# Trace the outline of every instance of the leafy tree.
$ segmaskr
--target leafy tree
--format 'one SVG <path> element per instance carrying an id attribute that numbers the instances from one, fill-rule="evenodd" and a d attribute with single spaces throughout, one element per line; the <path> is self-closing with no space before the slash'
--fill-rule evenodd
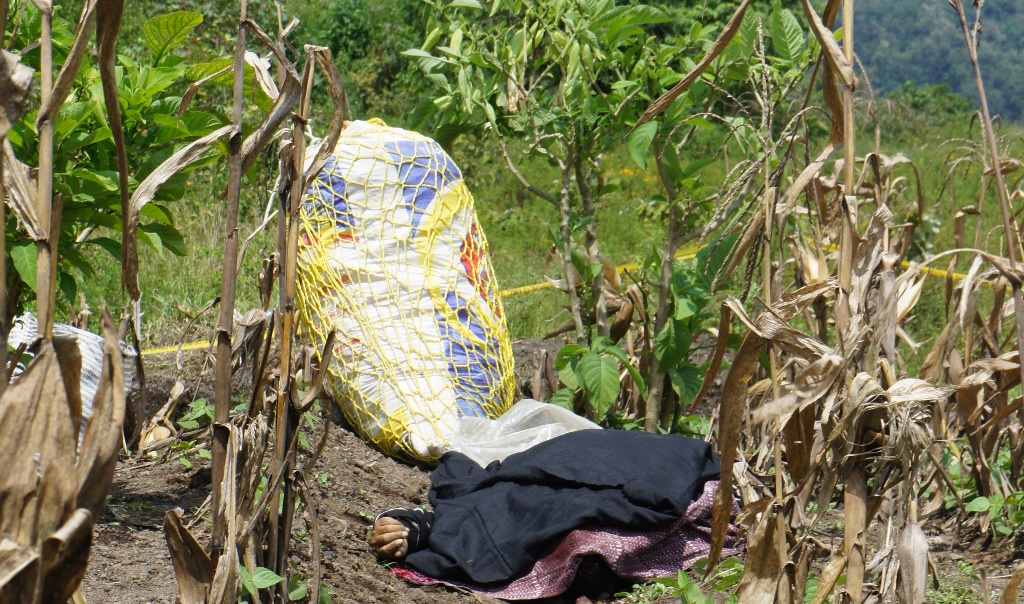
<path id="1" fill-rule="evenodd" d="M 296 38 L 312 41 L 330 48 L 337 64 L 345 73 L 346 91 L 355 115 L 381 117 L 402 121 L 429 91 L 429 86 L 413 63 L 402 55 L 403 50 L 420 43 L 426 4 L 421 0 L 382 0 L 375 2 L 360 0 L 331 0 L 327 2 L 300 3 L 299 7 L 300 33 Z"/>
<path id="2" fill-rule="evenodd" d="M 668 48 L 657 53 L 644 27 L 670 20 L 664 12 L 646 5 L 618 5 L 612 0 L 575 0 L 537 3 L 520 0 L 495 0 L 488 14 L 477 0 L 440 0 L 428 18 L 426 38 L 420 48 L 407 51 L 438 90 L 436 97 L 416 108 L 419 123 L 434 115 L 440 125 L 439 138 L 444 139 L 483 125 L 494 133 L 509 168 L 526 189 L 556 206 L 560 212 L 560 249 L 567 274 L 570 302 L 578 337 L 584 340 L 592 299 L 598 335 L 608 336 L 595 204 L 612 189 L 602 185 L 604 155 L 618 143 L 645 104 L 663 84 L 655 79 L 659 65 L 677 63 L 682 53 Z M 521 158 L 512 156 L 506 141 L 521 137 L 526 143 L 527 154 L 542 157 L 558 168 L 561 177 L 557 190 L 533 181 L 518 168 Z M 583 230 L 588 263 L 580 276 L 572 266 L 573 233 Z M 590 287 L 577 292 L 579 278 Z"/>
<path id="3" fill-rule="evenodd" d="M 106 120 L 98 69 L 86 59 L 79 70 L 71 95 L 54 120 L 55 160 L 54 193 L 63 203 L 59 242 L 58 287 L 66 302 L 74 305 L 77 295 L 76 273 L 88 278 L 95 273 L 87 249 L 94 247 L 120 259 L 120 233 L 122 225 L 115 150 L 111 130 Z M 124 55 L 118 56 L 119 93 L 130 174 L 129 184 L 133 188 L 180 147 L 211 132 L 228 122 L 217 110 L 198 109 L 183 100 L 185 85 L 224 68 L 223 61 L 189 66 L 181 52 L 193 29 L 204 21 L 200 13 L 180 11 L 154 17 L 146 22 L 142 30 L 147 49 L 139 63 Z M 173 203 L 183 197 L 191 171 L 213 162 L 227 150 L 218 147 L 167 181 L 142 211 L 139 239 L 156 249 L 178 255 L 185 254 L 183 234 L 175 227 Z M 11 311 L 21 312 L 28 292 L 36 287 L 36 247 L 11 219 L 6 226 L 11 264 L 8 287 Z M 31 44 L 39 36 L 40 16 L 34 5 L 26 1 L 23 20 L 10 42 L 15 49 L 24 48 L 24 62 L 38 69 L 40 51 Z M 8 136 L 16 157 L 27 163 L 39 153 L 35 120 L 37 113 L 34 109 L 15 124 Z M 63 18 L 54 19 L 55 62 L 62 64 L 73 36 L 73 25 Z M 264 107 L 270 102 L 258 87 L 248 86 L 248 93 Z M 230 81 L 230 72 L 217 77 Z"/>

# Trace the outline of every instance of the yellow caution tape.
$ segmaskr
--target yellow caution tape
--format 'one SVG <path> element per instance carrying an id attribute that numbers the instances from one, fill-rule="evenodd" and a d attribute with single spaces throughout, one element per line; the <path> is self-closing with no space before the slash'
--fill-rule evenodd
<path id="1" fill-rule="evenodd" d="M 140 354 L 143 356 L 165 354 L 180 351 L 178 350 L 187 351 L 208 348 L 210 344 L 209 341 L 193 341 L 195 342 L 186 343 L 179 346 L 177 345 L 167 346 L 143 350 Z"/>
<path id="2" fill-rule="evenodd" d="M 141 352 L 142 356 L 165 354 L 180 351 L 188 351 L 201 349 L 209 347 L 209 341 L 195 341 L 178 346 L 170 346 L 148 349 Z M 547 290 L 556 288 L 551 281 L 507 289 L 499 291 L 499 296 L 505 298 Z M 676 258 L 682 260 L 692 260 L 704 246 L 691 246 L 680 250 L 676 254 Z M 945 278 L 949 275 L 947 271 L 934 268 L 917 266 L 918 270 L 930 276 Z M 617 267 L 618 272 L 622 273 L 635 270 L 640 267 L 638 262 L 631 262 Z M 967 275 L 953 272 L 953 281 L 959 281 L 965 279 Z M 907 269 L 911 267 L 911 262 L 903 261 L 900 267 Z M 836 251 L 835 246 L 830 246 L 829 251 Z M 985 285 L 992 286 L 987 281 Z"/>

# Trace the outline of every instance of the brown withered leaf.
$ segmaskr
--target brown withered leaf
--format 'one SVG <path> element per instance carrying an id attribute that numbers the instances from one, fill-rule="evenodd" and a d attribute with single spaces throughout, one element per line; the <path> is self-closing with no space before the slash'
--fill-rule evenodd
<path id="1" fill-rule="evenodd" d="M 1000 600 L 1000 604 L 1012 604 L 1016 602 L 1024 586 L 1024 562 L 1017 565 L 1010 579 L 1005 588 Z"/>
<path id="2" fill-rule="evenodd" d="M 924 604 L 927 587 L 928 565 L 928 540 L 920 526 L 915 521 L 909 521 L 900 535 L 896 548 L 896 554 L 899 561 L 900 595 L 901 604 Z"/>
<path id="3" fill-rule="evenodd" d="M 690 407 L 691 412 L 695 411 L 700 403 L 707 394 L 717 378 L 728 342 L 732 313 L 729 305 L 722 303 L 721 308 L 716 344 L 701 386 Z"/>
<path id="4" fill-rule="evenodd" d="M 334 151 L 344 125 L 345 117 L 348 113 L 348 103 L 342 76 L 331 58 L 330 50 L 325 47 L 306 45 L 305 50 L 315 61 L 327 83 L 334 107 L 333 117 L 319 149 L 312 161 L 305 170 L 303 190 L 307 190 L 311 184 L 317 177 L 330 156 Z"/>
<path id="5" fill-rule="evenodd" d="M 696 81 L 711 63 L 728 45 L 738 31 L 742 24 L 745 13 L 750 4 L 750 0 L 743 0 L 703 58 L 671 89 L 651 103 L 634 125 L 634 129 L 664 112 L 672 103 Z"/>
<path id="6" fill-rule="evenodd" d="M 3 179 L 4 188 L 8 197 L 8 203 L 18 220 L 30 238 L 37 241 L 45 238 L 36 210 L 37 189 L 29 178 L 29 168 L 16 159 L 11 142 L 5 139 L 2 142 Z"/>
<path id="7" fill-rule="evenodd" d="M 830 594 L 835 587 L 840 577 L 845 569 L 847 560 L 841 546 L 838 551 L 834 553 L 828 564 L 822 571 L 812 604 L 824 604 Z"/>
<path id="8" fill-rule="evenodd" d="M 811 30 L 820 43 L 826 62 L 835 72 L 843 86 L 852 89 L 856 89 L 856 79 L 852 65 L 846 58 L 842 49 L 836 40 L 831 29 L 824 24 L 811 4 L 809 0 L 803 0 L 802 4 Z"/>
<path id="9" fill-rule="evenodd" d="M 242 147 L 242 170 L 243 174 L 253 165 L 258 155 L 270 142 L 284 119 L 290 115 L 301 95 L 301 83 L 298 75 L 282 48 L 264 32 L 251 19 L 246 19 L 244 23 L 248 30 L 268 47 L 283 67 L 284 80 L 281 85 L 280 94 L 269 112 L 257 127 L 245 140 Z"/>
<path id="10" fill-rule="evenodd" d="M 66 602 L 78 588 L 86 572 L 88 559 L 91 546 L 94 517 L 88 510 L 79 508 L 57 532 L 47 538 L 43 544 L 41 557 L 45 575 L 40 586 L 41 597 L 40 602 Z"/>
<path id="11" fill-rule="evenodd" d="M 38 553 L 31 548 L 19 544 L 9 539 L 3 538 L 0 542 L 0 602 L 15 604 L 34 601 L 36 587 L 38 583 L 40 562 Z"/>
<path id="12" fill-rule="evenodd" d="M 129 214 L 129 185 L 127 153 L 124 136 L 115 66 L 117 38 L 124 11 L 124 0 L 96 0 L 96 32 L 98 63 L 106 113 L 115 148 L 119 181 L 119 194 L 122 223 L 126 222 Z M 140 298 L 136 282 L 128 283 L 125 279 L 125 270 L 122 268 L 122 285 L 127 288 L 133 301 Z M 121 251 L 122 267 L 127 262 L 126 247 L 128 239 L 122 231 Z"/>
<path id="13" fill-rule="evenodd" d="M 264 93 L 272 100 L 276 100 L 280 93 L 279 92 L 273 77 L 270 72 L 270 64 L 268 60 L 251 51 L 246 51 L 244 56 L 246 64 L 252 67 L 254 71 L 256 81 Z"/>
<path id="14" fill-rule="evenodd" d="M 0 538 L 7 538 L 38 551 L 44 540 L 54 533 L 73 513 L 77 484 L 75 478 L 75 435 L 57 357 L 52 345 L 43 341 L 37 355 L 18 379 L 6 389 L 0 400 L 0 458 L 5 478 L 0 484 Z"/>
<path id="15" fill-rule="evenodd" d="M 785 191 L 781 199 L 779 212 L 785 214 L 791 212 L 798 198 L 809 186 L 825 164 L 832 156 L 839 147 L 830 141 L 822 150 L 815 159 L 808 164 L 801 172 L 789 187 Z"/>
<path id="16" fill-rule="evenodd" d="M 807 365 L 800 373 L 793 384 L 780 389 L 782 396 L 763 405 L 751 412 L 750 421 L 754 425 L 782 417 L 794 412 L 799 408 L 811 405 L 827 393 L 836 383 L 846 365 L 842 356 L 829 352 Z"/>
<path id="17" fill-rule="evenodd" d="M 775 549 L 776 527 L 776 519 L 772 513 L 772 508 L 768 508 L 762 515 L 753 531 L 748 534 L 748 548 L 746 565 L 736 593 L 739 601 L 745 604 L 773 604 L 776 600 L 776 588 L 781 572 L 780 561 Z"/>
<path id="18" fill-rule="evenodd" d="M 82 359 L 81 352 L 76 338 L 72 336 L 56 336 L 51 340 L 58 358 L 59 364 L 71 415 L 76 443 L 80 433 L 82 414 L 81 377 Z"/>
<path id="19" fill-rule="evenodd" d="M 211 571 L 211 560 L 203 548 L 183 524 L 180 510 L 174 509 L 167 512 L 164 519 L 164 533 L 169 548 L 179 590 L 181 604 L 206 604 L 208 592 L 213 579 Z"/>
<path id="20" fill-rule="evenodd" d="M 723 386 L 718 422 L 719 448 L 721 463 L 720 481 L 713 510 L 711 546 L 708 564 L 708 573 L 716 565 L 721 555 L 730 520 L 733 502 L 732 496 L 733 466 L 739 444 L 740 431 L 747 404 L 746 398 L 747 386 L 758 365 L 758 359 L 766 341 L 751 329 L 744 337 Z"/>
<path id="21" fill-rule="evenodd" d="M 12 126 L 25 112 L 24 102 L 31 87 L 33 71 L 28 66 L 21 64 L 19 57 L 0 48 L 0 140 L 4 139 Z"/>

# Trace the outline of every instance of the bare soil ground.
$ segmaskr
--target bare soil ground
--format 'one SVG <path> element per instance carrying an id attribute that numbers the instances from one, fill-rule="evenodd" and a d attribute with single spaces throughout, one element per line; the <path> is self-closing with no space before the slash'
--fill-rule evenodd
<path id="1" fill-rule="evenodd" d="M 324 581 L 334 591 L 333 602 L 350 604 L 464 604 L 497 601 L 493 598 L 436 587 L 413 587 L 390 574 L 385 566 L 376 561 L 365 539 L 375 513 L 389 507 L 425 504 L 429 482 L 429 471 L 396 461 L 372 449 L 346 428 L 331 425 L 325 452 L 311 472 L 311 485 L 317 493 Z M 197 512 L 209 493 L 210 472 L 206 461 L 193 454 L 191 470 L 175 459 L 136 457 L 123 459 L 117 470 L 108 503 L 99 521 L 83 591 L 89 603 L 177 603 L 177 588 L 162 529 L 164 513 L 181 507 L 200 543 L 208 539 L 208 524 Z M 1024 556 L 1019 547 L 986 547 L 975 528 L 958 528 L 955 523 L 938 521 L 925 525 L 940 580 L 963 576 L 957 569 L 962 561 L 988 570 L 995 593 L 1000 593 L 1016 557 Z M 540 348 L 557 351 L 557 343 L 516 342 L 515 348 L 520 389 L 529 396 Z M 174 381 L 167 369 L 151 369 L 145 408 L 138 411 L 146 418 L 163 403 Z M 827 545 L 841 540 L 842 528 L 837 524 L 819 538 Z M 190 388 L 199 397 L 212 394 L 206 380 L 198 380 Z M 306 554 L 302 545 L 293 547 L 300 568 L 304 569 Z M 623 602 L 609 593 L 593 601 Z M 666 603 L 679 600 L 664 597 L 656 602 Z M 876 522 L 872 532 L 882 530 Z"/>

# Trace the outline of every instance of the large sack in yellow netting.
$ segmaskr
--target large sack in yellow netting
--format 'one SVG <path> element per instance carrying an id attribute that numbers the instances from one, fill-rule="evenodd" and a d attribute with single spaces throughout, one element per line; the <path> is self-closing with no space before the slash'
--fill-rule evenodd
<path id="1" fill-rule="evenodd" d="M 387 126 L 377 121 L 348 123 L 333 153 L 307 193 L 302 207 L 298 261 L 297 302 L 302 324 L 320 350 L 332 327 L 338 330 L 325 386 L 358 434 L 387 453 L 430 462 L 449 449 L 462 417 L 498 417 L 512 404 L 515 390 L 511 346 L 484 235 L 477 221 L 472 197 L 457 166 L 436 142 L 419 134 Z"/>

